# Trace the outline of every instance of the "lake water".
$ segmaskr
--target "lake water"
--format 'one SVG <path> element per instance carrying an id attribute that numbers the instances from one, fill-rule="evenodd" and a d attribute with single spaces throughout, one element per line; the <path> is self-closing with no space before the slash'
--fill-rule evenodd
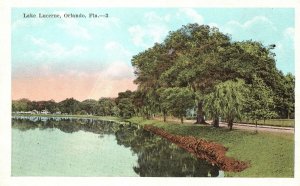
<path id="1" fill-rule="evenodd" d="M 104 121 L 89 119 L 54 118 L 38 117 L 16 117 L 14 116 L 12 120 L 12 176 L 119 176 L 124 176 L 173 177 L 183 177 L 188 176 L 199 177 L 216 176 L 223 177 L 224 173 L 214 166 L 203 160 L 199 160 L 179 147 L 162 138 L 142 129 L 140 126 L 128 123 L 122 124 L 109 121 Z"/>

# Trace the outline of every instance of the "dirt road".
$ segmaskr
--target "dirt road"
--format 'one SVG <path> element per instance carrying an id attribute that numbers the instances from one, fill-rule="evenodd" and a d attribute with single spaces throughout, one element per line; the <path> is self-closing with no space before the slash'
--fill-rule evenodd
<path id="1" fill-rule="evenodd" d="M 257 130 L 258 131 L 275 132 L 286 133 L 294 133 L 294 128 L 290 127 L 279 127 L 273 126 L 261 125 L 257 125 L 257 127 L 253 124 L 248 124 L 234 123 L 233 125 L 233 129 L 249 130 L 253 131 Z M 227 123 L 221 122 L 220 123 L 220 127 L 227 127 Z"/>
<path id="2" fill-rule="evenodd" d="M 263 125 L 257 125 L 257 128 L 255 124 L 250 124 L 234 123 L 233 125 L 233 129 L 247 130 L 252 131 L 256 131 L 257 129 L 258 133 L 260 131 L 270 132 L 289 133 L 294 133 L 294 128 L 290 127 L 282 127 Z M 189 125 L 195 125 L 195 120 L 184 120 L 184 124 Z M 167 121 L 172 121 L 177 123 L 180 124 L 180 120 L 176 118 L 168 118 Z M 223 122 L 220 122 L 219 126 L 221 127 L 228 128 L 227 123 Z M 162 121 L 162 118 L 154 118 L 161 121 Z M 210 124 L 212 121 L 207 120 L 206 122 Z"/>

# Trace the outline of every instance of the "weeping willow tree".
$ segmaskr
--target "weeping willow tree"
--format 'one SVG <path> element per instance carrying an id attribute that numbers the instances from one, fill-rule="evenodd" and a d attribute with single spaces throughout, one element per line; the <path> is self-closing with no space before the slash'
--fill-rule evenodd
<path id="1" fill-rule="evenodd" d="M 214 126 L 218 126 L 219 121 L 218 120 L 219 116 L 223 117 L 226 121 L 228 124 L 229 129 L 232 130 L 233 125 L 233 121 L 236 119 L 240 119 L 242 114 L 243 107 L 246 99 L 245 96 L 248 91 L 244 81 L 240 79 L 238 79 L 234 81 L 232 80 L 226 81 L 217 85 L 216 85 L 215 89 L 212 93 L 208 95 L 206 100 L 205 107 L 207 114 L 213 118 L 214 118 Z"/>
<path id="2" fill-rule="evenodd" d="M 204 109 L 205 110 L 208 117 L 212 119 L 213 119 L 213 123 L 212 123 L 214 127 L 219 127 L 219 116 L 221 115 L 220 110 L 221 110 L 220 105 L 220 99 L 215 99 L 221 97 L 217 94 L 220 92 L 216 91 L 205 96 L 205 100 Z"/>

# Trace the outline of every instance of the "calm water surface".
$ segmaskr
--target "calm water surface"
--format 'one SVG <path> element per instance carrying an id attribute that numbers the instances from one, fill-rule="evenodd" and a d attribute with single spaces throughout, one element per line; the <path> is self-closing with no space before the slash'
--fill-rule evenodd
<path id="1" fill-rule="evenodd" d="M 12 121 L 12 176 L 138 176 L 161 177 L 172 176 L 177 177 L 194 176 L 198 177 L 217 176 L 221 177 L 225 174 L 214 166 L 205 161 L 196 158 L 184 150 L 169 142 L 133 124 L 121 124 L 109 121 L 104 121 L 88 119 L 55 118 L 27 117 L 14 117 Z"/>

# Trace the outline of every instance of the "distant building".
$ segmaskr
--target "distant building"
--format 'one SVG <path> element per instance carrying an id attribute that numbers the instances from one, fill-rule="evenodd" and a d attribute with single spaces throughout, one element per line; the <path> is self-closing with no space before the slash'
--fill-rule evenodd
<path id="1" fill-rule="evenodd" d="M 62 112 L 58 111 L 54 113 L 60 115 L 61 113 Z"/>
<path id="2" fill-rule="evenodd" d="M 14 113 L 21 114 L 32 114 L 32 112 L 30 111 L 18 111 Z"/>
<path id="3" fill-rule="evenodd" d="M 41 114 L 50 114 L 50 112 L 46 109 L 44 110 L 43 111 L 42 109 Z"/>

